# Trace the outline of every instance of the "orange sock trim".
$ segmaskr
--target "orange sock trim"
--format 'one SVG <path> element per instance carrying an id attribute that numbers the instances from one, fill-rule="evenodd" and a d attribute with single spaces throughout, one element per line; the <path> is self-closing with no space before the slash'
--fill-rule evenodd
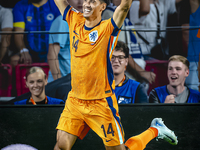
<path id="1" fill-rule="evenodd" d="M 154 128 L 155 127 L 150 127 L 149 130 L 151 130 L 154 135 L 154 138 L 158 136 L 158 129 Z"/>
<path id="2" fill-rule="evenodd" d="M 130 150 L 143 150 L 150 141 L 156 137 L 157 137 L 158 133 L 158 130 L 155 128 L 151 127 L 142 133 L 136 136 L 134 136 L 128 139 L 125 144 Z"/>

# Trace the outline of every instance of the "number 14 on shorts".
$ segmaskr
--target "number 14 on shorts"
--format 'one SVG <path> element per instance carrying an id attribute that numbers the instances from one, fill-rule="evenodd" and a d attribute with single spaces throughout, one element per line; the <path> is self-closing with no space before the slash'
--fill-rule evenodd
<path id="1" fill-rule="evenodd" d="M 107 130 L 106 129 L 105 126 L 103 125 L 101 127 L 104 133 L 104 136 L 107 137 L 108 134 L 112 134 L 112 136 L 114 136 L 114 131 L 113 130 L 112 124 L 110 123 L 108 126 Z M 106 140 L 106 142 L 109 142 L 110 140 Z M 107 131 L 107 132 L 106 132 Z"/>

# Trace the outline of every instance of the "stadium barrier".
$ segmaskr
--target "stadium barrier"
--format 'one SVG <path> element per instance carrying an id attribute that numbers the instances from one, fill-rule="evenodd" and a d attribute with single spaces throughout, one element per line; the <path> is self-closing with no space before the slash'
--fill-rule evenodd
<path id="1" fill-rule="evenodd" d="M 147 105 L 135 104 L 133 105 L 120 105 L 119 110 L 121 118 L 121 121 L 125 131 L 125 137 L 126 141 L 131 136 L 139 134 L 148 128 L 153 118 L 158 117 L 162 117 L 165 123 L 170 129 L 174 130 L 178 138 L 179 142 L 177 146 L 171 145 L 164 141 L 158 140 L 160 141 L 153 140 L 148 144 L 145 150 L 199 150 L 200 146 L 199 138 L 200 132 L 200 105 L 198 104 L 149 104 Z M 51 106 L 47 105 L 43 106 L 15 106 L 5 105 L 0 107 L 0 138 L 1 136 L 0 149 L 8 145 L 18 143 L 31 145 L 39 150 L 52 150 L 55 144 L 56 140 L 56 132 L 55 128 L 57 124 L 61 112 L 62 112 L 64 105 L 57 105 Z M 78 139 L 73 148 L 73 150 L 105 150 L 102 141 L 94 132 L 90 130 L 86 137 L 82 140 Z"/>

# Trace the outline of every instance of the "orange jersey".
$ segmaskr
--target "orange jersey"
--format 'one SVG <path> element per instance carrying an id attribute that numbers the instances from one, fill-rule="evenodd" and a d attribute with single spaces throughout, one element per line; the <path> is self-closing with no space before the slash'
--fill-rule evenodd
<path id="1" fill-rule="evenodd" d="M 75 97 L 82 99 L 88 100 L 95 99 L 101 99 L 112 95 L 115 84 L 113 81 L 113 73 L 111 64 L 110 59 L 113 51 L 116 45 L 117 39 L 120 31 L 112 19 L 101 21 L 99 24 L 92 28 L 85 27 L 85 19 L 83 16 L 83 14 L 75 10 L 70 6 L 68 6 L 65 11 L 63 18 L 68 22 L 70 34 L 70 41 L 71 63 L 71 75 L 72 83 L 71 81 L 72 87 L 71 94 Z"/>

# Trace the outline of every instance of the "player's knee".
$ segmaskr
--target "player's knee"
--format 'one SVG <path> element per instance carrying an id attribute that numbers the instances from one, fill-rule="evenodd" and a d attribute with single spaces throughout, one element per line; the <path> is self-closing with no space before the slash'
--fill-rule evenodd
<path id="1" fill-rule="evenodd" d="M 68 143 L 67 145 L 67 139 L 63 136 L 62 132 L 61 134 L 59 134 L 59 130 L 57 136 L 57 140 L 56 147 L 54 148 L 58 148 L 53 150 L 70 150 L 68 146 L 67 147 Z"/>
<path id="2" fill-rule="evenodd" d="M 66 139 L 61 138 L 57 141 L 57 145 L 56 143 L 57 147 L 58 148 L 53 150 L 71 150 L 71 147 L 73 146 L 71 146 L 69 141 Z"/>
<path id="3" fill-rule="evenodd" d="M 60 147 L 59 149 L 57 142 L 54 148 L 54 150 L 60 150 Z"/>
<path id="4" fill-rule="evenodd" d="M 67 135 L 69 134 L 64 131 L 58 130 L 57 135 L 57 144 L 56 144 L 58 148 L 59 149 L 54 149 L 57 150 L 71 150 L 72 145 L 73 147 L 73 142 L 71 142 L 69 136 Z"/>
<path id="5" fill-rule="evenodd" d="M 57 145 L 59 149 L 57 150 L 70 150 L 70 148 L 67 143 L 66 141 L 60 140 L 58 142 L 57 140 Z"/>

